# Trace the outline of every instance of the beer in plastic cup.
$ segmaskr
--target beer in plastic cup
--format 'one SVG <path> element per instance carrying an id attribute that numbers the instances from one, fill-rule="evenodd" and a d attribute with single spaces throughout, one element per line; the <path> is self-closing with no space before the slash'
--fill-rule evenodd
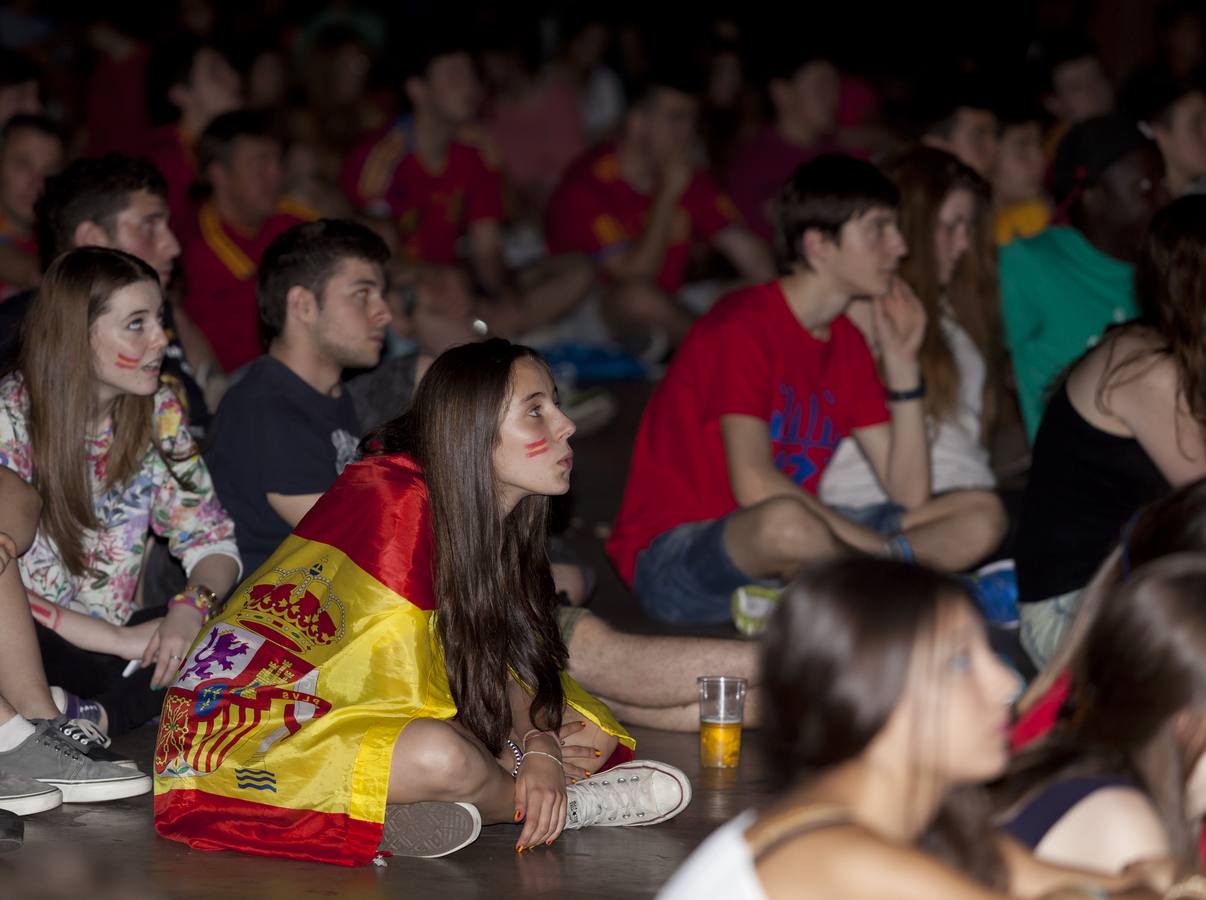
<path id="1" fill-rule="evenodd" d="M 729 676 L 704 676 L 697 679 L 700 697 L 700 757 L 702 767 L 734 768 L 739 764 L 744 700 L 746 689 L 746 679 Z"/>

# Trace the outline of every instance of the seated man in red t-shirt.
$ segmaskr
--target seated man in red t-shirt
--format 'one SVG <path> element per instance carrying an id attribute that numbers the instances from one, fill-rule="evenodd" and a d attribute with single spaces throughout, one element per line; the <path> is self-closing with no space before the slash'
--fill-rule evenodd
<path id="1" fill-rule="evenodd" d="M 63 164 L 65 147 L 63 133 L 56 123 L 37 115 L 19 114 L 10 118 L 0 131 L 0 300 L 37 286 L 41 277 L 37 243 L 34 234 L 35 204 L 41 192 L 45 178 L 57 172 Z"/>
<path id="2" fill-rule="evenodd" d="M 480 88 L 472 57 L 462 35 L 434 29 L 407 56 L 410 68 L 404 87 L 413 112 L 370 138 L 348 156 L 339 182 L 357 209 L 395 220 L 399 230 L 401 255 L 409 260 L 439 266 L 454 266 L 461 260 L 461 241 L 465 243 L 468 265 L 480 293 L 486 295 L 481 315 L 497 332 L 515 335 L 526 333 L 566 314 L 584 298 L 595 280 L 587 259 L 571 256 L 547 259 L 517 274 L 510 272 L 502 254 L 502 224 L 505 214 L 500 173 L 483 147 L 476 122 L 480 103 Z"/>
<path id="3" fill-rule="evenodd" d="M 201 135 L 197 147 L 199 169 L 211 194 L 199 209 L 196 232 L 186 244 L 183 260 L 187 285 L 183 304 L 186 312 L 203 333 L 224 372 L 230 373 L 263 353 L 256 296 L 256 275 L 261 257 L 273 240 L 293 225 L 316 218 L 311 211 L 282 199 L 282 147 L 266 114 L 252 111 L 233 111 L 215 118 Z"/>
<path id="4" fill-rule="evenodd" d="M 649 615 L 667 621 L 716 622 L 730 618 L 730 598 L 738 588 L 757 582 L 778 584 L 789 580 L 803 564 L 849 549 L 912 559 L 907 530 L 912 510 L 922 508 L 930 496 L 930 466 L 921 397 L 925 394 L 917 357 L 926 318 L 920 302 L 894 273 L 907 249 L 897 225 L 897 189 L 870 163 L 830 154 L 800 166 L 780 195 L 775 235 L 784 277 L 725 297 L 694 325 L 646 408 L 634 448 L 623 502 L 606 551 Z M 905 510 L 902 524 L 885 535 L 843 519 L 815 498 L 820 477 L 839 440 L 852 433 L 893 501 Z M 872 298 L 882 354 L 883 384 L 862 334 L 842 313 L 855 298 Z"/>
<path id="5" fill-rule="evenodd" d="M 168 204 L 172 223 L 183 245 L 190 240 L 197 221 L 197 209 L 189 193 L 199 176 L 195 151 L 197 138 L 216 116 L 243 107 L 241 78 L 219 47 L 212 42 L 187 33 L 165 40 L 156 41 L 147 59 L 145 80 L 147 112 L 152 129 L 146 138 L 145 154 L 163 174 L 168 186 Z"/>
<path id="6" fill-rule="evenodd" d="M 546 239 L 552 253 L 576 251 L 591 254 L 610 284 L 601 309 L 604 321 L 618 334 L 649 329 L 660 330 L 677 346 L 690 327 L 694 316 L 674 298 L 684 283 L 692 243 L 708 242 L 725 256 L 745 281 L 756 282 L 771 279 L 775 273 L 768 248 L 742 224 L 740 214 L 711 177 L 694 159 L 697 98 L 690 67 L 666 67 L 652 76 L 628 111 L 619 141 L 598 147 L 572 163 L 549 202 L 546 214 Z"/>

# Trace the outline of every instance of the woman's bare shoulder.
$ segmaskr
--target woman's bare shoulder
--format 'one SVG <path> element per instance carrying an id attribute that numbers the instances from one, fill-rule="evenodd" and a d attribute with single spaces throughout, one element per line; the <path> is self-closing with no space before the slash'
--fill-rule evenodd
<path id="1" fill-rule="evenodd" d="M 886 839 L 857 824 L 843 824 L 808 832 L 784 843 L 757 863 L 756 872 L 769 899 L 798 898 L 802 900 L 841 897 L 851 900 L 922 900 L 987 900 L 1004 896 L 980 885 L 919 849 Z"/>

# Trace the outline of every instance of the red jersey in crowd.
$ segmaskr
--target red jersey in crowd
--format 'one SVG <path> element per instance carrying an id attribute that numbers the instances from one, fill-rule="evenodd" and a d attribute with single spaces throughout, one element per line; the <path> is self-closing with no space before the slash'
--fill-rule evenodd
<path id="1" fill-rule="evenodd" d="M 770 204 L 798 166 L 818 156 L 830 153 L 841 153 L 863 159 L 865 154 L 845 148 L 830 139 L 823 139 L 807 147 L 801 147 L 786 140 L 775 127 L 770 127 L 738 148 L 728 168 L 725 186 L 737 207 L 752 230 L 765 240 L 772 240 L 772 228 L 769 214 Z"/>
<path id="2" fill-rule="evenodd" d="M 622 505 L 606 549 L 625 582 L 632 585 L 637 555 L 661 534 L 686 523 L 721 518 L 739 507 L 731 490 L 720 425 L 722 415 L 754 416 L 767 423 L 775 467 L 813 495 L 838 442 L 856 429 L 877 425 L 889 419 L 885 396 L 871 353 L 858 329 L 842 315 L 831 324 L 828 340 L 817 340 L 794 316 L 778 281 L 729 294 L 694 325 L 646 407 L 636 439 Z"/>
<path id="3" fill-rule="evenodd" d="M 186 246 L 195 237 L 199 211 L 189 194 L 199 175 L 194 150 L 194 139 L 178 125 L 174 124 L 153 129 L 144 155 L 159 168 L 167 184 L 167 201 L 170 227 L 182 246 Z"/>
<path id="4" fill-rule="evenodd" d="M 22 234 L 0 214 L 0 245 L 8 245 L 34 261 L 38 261 L 38 248 L 35 236 Z M 0 280 L 0 301 L 23 291 L 25 288 L 6 284 Z"/>
<path id="5" fill-rule="evenodd" d="M 206 336 L 224 370 L 229 373 L 263 353 L 256 296 L 256 275 L 262 255 L 273 240 L 294 225 L 316 218 L 312 210 L 284 200 L 257 234 L 249 235 L 222 220 L 212 203 L 204 203 L 199 212 L 196 233 L 185 248 L 184 261 L 187 284 L 184 306 L 189 315 Z"/>
<path id="6" fill-rule="evenodd" d="M 98 156 L 112 151 L 136 157 L 145 151 L 151 127 L 147 112 L 145 77 L 146 62 L 149 54 L 146 45 L 131 40 L 121 42 L 111 49 L 98 49 L 96 67 L 87 85 L 86 114 L 87 156 Z"/>
<path id="7" fill-rule="evenodd" d="M 653 196 L 638 191 L 623 179 L 616 144 L 607 144 L 591 151 L 574 162 L 550 199 L 546 215 L 546 240 L 551 253 L 584 252 L 598 259 L 630 247 L 642 234 Z M 721 192 L 710 174 L 700 169 L 681 197 L 657 282 L 663 290 L 674 294 L 684 283 L 691 243 L 695 240 L 708 241 L 725 227 L 740 221 L 740 215 L 727 196 Z"/>
<path id="8" fill-rule="evenodd" d="M 433 172 L 415 151 L 413 123 L 408 117 L 383 130 L 354 150 L 347 158 L 340 179 L 341 186 L 356 207 L 395 218 L 400 232 L 402 253 L 411 259 L 449 265 L 457 259 L 457 242 L 473 222 L 502 220 L 504 213 L 501 178 L 497 168 L 490 165 L 480 148 L 462 140 L 450 144 L 442 169 Z"/>

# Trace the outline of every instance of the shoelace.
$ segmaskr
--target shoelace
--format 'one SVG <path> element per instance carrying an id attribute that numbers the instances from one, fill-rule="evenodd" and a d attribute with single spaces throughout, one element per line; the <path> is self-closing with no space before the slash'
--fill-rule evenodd
<path id="1" fill-rule="evenodd" d="M 67 740 L 63 739 L 52 732 L 48 732 L 39 736 L 38 741 L 42 746 L 70 759 L 76 762 L 87 759 L 86 755 L 74 745 Z"/>
<path id="2" fill-rule="evenodd" d="M 88 720 L 78 719 L 68 721 L 59 729 L 60 733 L 68 739 L 86 748 L 94 744 L 104 748 L 108 748 L 112 740 L 98 730 L 96 725 Z"/>
<path id="3" fill-rule="evenodd" d="M 588 798 L 599 806 L 601 818 L 606 817 L 607 821 L 615 821 L 619 819 L 644 818 L 653 804 L 650 798 L 645 796 L 651 783 L 647 779 L 643 784 L 639 775 L 621 776 L 611 779 L 591 779 L 577 784 L 578 791 L 584 799 Z M 584 818 L 579 812 L 580 818 Z"/>

